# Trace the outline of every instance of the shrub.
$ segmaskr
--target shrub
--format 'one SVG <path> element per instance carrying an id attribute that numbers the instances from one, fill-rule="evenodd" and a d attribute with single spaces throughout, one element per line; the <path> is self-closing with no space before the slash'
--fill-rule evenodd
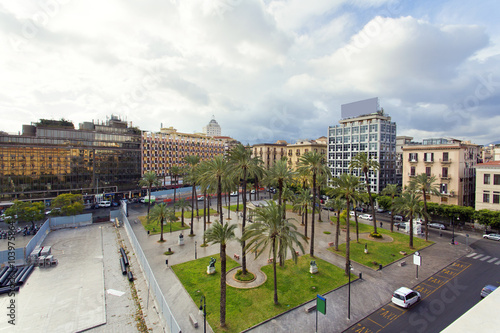
<path id="1" fill-rule="evenodd" d="M 382 234 L 374 232 L 371 232 L 370 235 L 371 237 L 376 238 L 382 238 Z"/>

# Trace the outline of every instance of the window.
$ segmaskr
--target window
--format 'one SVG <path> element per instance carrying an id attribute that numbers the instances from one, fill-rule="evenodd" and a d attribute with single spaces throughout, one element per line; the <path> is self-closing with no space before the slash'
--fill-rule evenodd
<path id="1" fill-rule="evenodd" d="M 424 161 L 427 162 L 433 162 L 434 158 L 434 153 L 424 153 Z"/>
<path id="2" fill-rule="evenodd" d="M 500 193 L 498 192 L 493 192 L 493 204 L 499 204 L 500 202 Z"/>
<path id="3" fill-rule="evenodd" d="M 490 193 L 485 191 L 484 193 L 483 191 L 483 202 L 485 203 L 489 203 Z"/>
<path id="4" fill-rule="evenodd" d="M 494 185 L 500 185 L 500 174 L 495 174 L 494 177 Z"/>
<path id="5" fill-rule="evenodd" d="M 416 169 L 413 165 L 410 170 L 410 176 L 415 176 L 415 171 Z"/>
<path id="6" fill-rule="evenodd" d="M 427 176 L 429 176 L 430 178 L 431 174 L 431 167 L 426 167 L 426 171 L 425 171 Z"/>
<path id="7" fill-rule="evenodd" d="M 489 186 L 490 182 L 490 174 L 484 174 L 484 179 L 483 183 L 486 184 L 488 184 Z"/>
<path id="8" fill-rule="evenodd" d="M 440 186 L 440 193 L 443 194 L 447 194 L 448 192 L 448 188 L 447 190 L 448 184 L 442 183 Z"/>
<path id="9" fill-rule="evenodd" d="M 449 156 L 448 152 L 443 152 L 443 161 L 445 162 L 449 161 Z"/>
<path id="10" fill-rule="evenodd" d="M 418 160 L 418 153 L 410 153 L 409 156 L 409 161 L 412 162 L 417 162 Z"/>
<path id="11" fill-rule="evenodd" d="M 447 167 L 443 167 L 442 170 L 442 176 L 443 178 L 447 178 L 448 176 L 448 169 Z"/>

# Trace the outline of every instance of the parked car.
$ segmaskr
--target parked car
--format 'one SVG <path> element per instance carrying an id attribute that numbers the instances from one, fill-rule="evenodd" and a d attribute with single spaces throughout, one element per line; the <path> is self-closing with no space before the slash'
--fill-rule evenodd
<path id="1" fill-rule="evenodd" d="M 438 229 L 445 230 L 446 228 L 444 224 L 438 223 L 434 223 L 434 222 L 432 223 L 428 223 L 428 226 L 432 228 L 436 228 Z"/>
<path id="2" fill-rule="evenodd" d="M 350 211 L 349 215 L 351 216 L 355 216 L 355 212 L 354 211 Z"/>
<path id="3" fill-rule="evenodd" d="M 403 221 L 403 217 L 400 215 L 394 215 L 393 219 L 399 221 Z"/>
<path id="4" fill-rule="evenodd" d="M 369 221 L 373 220 L 373 216 L 370 214 L 363 214 L 359 216 L 361 217 L 360 218 L 368 220 L 371 220 Z"/>
<path id="5" fill-rule="evenodd" d="M 483 238 L 493 240 L 500 241 L 500 234 L 495 234 L 491 233 L 493 234 L 487 234 L 483 235 Z"/>
<path id="6" fill-rule="evenodd" d="M 99 203 L 99 207 L 111 207 L 111 202 L 109 201 L 102 201 Z"/>
<path id="7" fill-rule="evenodd" d="M 203 201 L 205 197 L 204 196 L 200 196 L 196 199 L 199 201 Z"/>
<path id="8" fill-rule="evenodd" d="M 380 208 L 379 208 L 375 211 L 378 213 L 383 213 L 386 211 L 384 209 Z"/>
<path id="9" fill-rule="evenodd" d="M 480 293 L 481 298 L 483 298 L 487 296 L 492 292 L 497 289 L 497 287 L 492 285 L 485 285 L 487 286 L 483 287 Z"/>
<path id="10" fill-rule="evenodd" d="M 237 196 L 238 196 L 239 193 L 236 191 L 233 192 L 232 193 L 231 191 L 230 196 L 234 196 L 232 197 Z"/>
<path id="11" fill-rule="evenodd" d="M 365 212 L 365 209 L 361 207 L 356 207 L 355 210 L 359 212 Z"/>
<path id="12" fill-rule="evenodd" d="M 251 194 L 255 194 L 255 190 L 253 188 L 250 192 Z"/>
<path id="13" fill-rule="evenodd" d="M 401 287 L 394 292 L 391 299 L 392 303 L 404 308 L 407 308 L 421 300 L 421 296 L 419 292 L 415 291 L 405 287 Z"/>

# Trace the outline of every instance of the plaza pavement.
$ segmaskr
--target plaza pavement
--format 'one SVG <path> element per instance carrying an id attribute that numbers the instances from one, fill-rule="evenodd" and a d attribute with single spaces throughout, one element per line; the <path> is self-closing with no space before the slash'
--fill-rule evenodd
<path id="1" fill-rule="evenodd" d="M 434 236 L 430 234 L 428 238 L 436 243 L 420 251 L 422 260 L 417 280 L 415 267 L 411 256 L 401 260 L 406 262 L 406 266 L 401 266 L 396 262 L 377 271 L 353 262 L 353 274 L 362 273 L 362 278 L 351 283 L 351 319 L 347 320 L 347 303 L 348 289 L 347 284 L 324 295 L 327 301 L 327 315 L 319 314 L 318 332 L 341 332 L 389 301 L 393 291 L 402 286 L 412 287 L 467 253 L 465 244 L 450 245 L 448 238 Z M 212 245 L 202 249 L 203 220 L 200 216 L 199 222 L 195 217 L 194 228 L 195 237 L 188 237 L 189 230 L 184 230 L 184 245 L 178 245 L 178 237 L 181 231 L 169 233 L 167 227 L 164 231 L 164 243 L 158 243 L 160 235 L 148 235 L 140 223 L 133 223 L 138 217 L 146 214 L 145 205 L 129 206 L 129 219 L 133 229 L 154 272 L 156 278 L 173 313 L 183 332 L 198 332 L 201 328 L 195 329 L 190 323 L 188 317 L 190 313 L 196 317 L 202 330 L 203 319 L 198 310 L 199 305 L 193 301 L 171 269 L 165 264 L 167 258 L 169 266 L 203 257 L 211 256 L 219 253 L 219 245 Z M 316 316 L 314 312 L 306 313 L 304 308 L 316 302 L 314 300 L 248 329 L 247 332 L 314 332 Z M 345 266 L 345 259 L 327 250 L 328 244 L 333 238 L 334 226 L 327 222 L 327 211 L 322 211 L 323 222 L 316 222 L 315 239 L 315 256 L 342 268 Z M 267 258 L 263 255 L 255 260 L 253 255 L 247 255 L 247 263 L 249 271 L 256 272 L 260 266 L 267 265 Z M 231 212 L 229 223 L 238 223 L 237 237 L 241 236 L 241 219 L 237 213 Z M 232 257 L 234 253 L 242 254 L 237 242 L 230 242 L 227 247 L 227 254 Z M 163 254 L 169 248 L 176 253 L 167 257 Z M 469 244 L 482 236 L 472 235 Z M 295 214 L 287 212 L 287 216 L 301 220 Z M 340 238 L 341 243 L 345 241 L 345 233 L 342 232 Z M 298 230 L 303 232 L 304 227 L 297 222 Z M 228 210 L 224 210 L 224 217 L 226 220 Z M 333 234 L 327 235 L 322 232 L 329 231 Z M 309 247 L 305 245 L 306 253 L 309 253 Z M 218 217 L 211 217 L 212 222 Z M 184 219 L 187 224 L 191 219 Z M 207 332 L 212 331 L 208 325 Z M 356 236 L 352 233 L 351 240 Z M 195 241 L 197 246 L 195 251 Z"/>

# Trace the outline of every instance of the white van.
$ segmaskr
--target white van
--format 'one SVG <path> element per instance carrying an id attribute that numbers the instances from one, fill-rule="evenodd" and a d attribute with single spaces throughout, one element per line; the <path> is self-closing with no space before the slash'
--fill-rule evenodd
<path id="1" fill-rule="evenodd" d="M 109 201 L 102 201 L 99 203 L 99 207 L 111 207 L 111 202 Z"/>

